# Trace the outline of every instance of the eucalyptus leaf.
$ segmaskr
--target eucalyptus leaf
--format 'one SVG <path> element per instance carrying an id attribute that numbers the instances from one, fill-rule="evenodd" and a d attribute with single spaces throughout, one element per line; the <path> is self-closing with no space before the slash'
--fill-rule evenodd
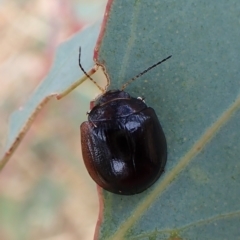
<path id="1" fill-rule="evenodd" d="M 48 100 L 54 96 L 60 97 L 87 79 L 83 72 L 80 69 L 78 63 L 79 51 L 79 47 L 81 47 L 81 63 L 87 72 L 93 70 L 95 63 L 93 60 L 93 56 L 94 50 L 100 30 L 101 22 L 98 22 L 86 28 L 82 31 L 75 35 L 68 41 L 61 44 L 57 51 L 53 65 L 48 75 L 41 83 L 23 107 L 22 107 L 11 115 L 6 146 L 2 158 L 0 161 L 0 170 L 6 164 L 10 157 L 21 141 L 37 114 Z"/>
<path id="2" fill-rule="evenodd" d="M 113 0 L 109 6 L 109 17 L 106 23 L 106 28 L 99 51 L 99 57 L 98 61 L 104 63 L 111 80 L 110 89 L 118 89 L 127 81 L 153 64 L 166 57 L 172 55 L 171 59 L 148 72 L 133 82 L 126 90 L 135 97 L 140 96 L 145 97 L 146 103 L 155 109 L 165 132 L 168 144 L 168 159 L 165 171 L 156 184 L 146 191 L 140 194 L 131 196 L 120 196 L 103 191 L 102 200 L 104 205 L 99 221 L 103 223 L 97 227 L 95 237 L 99 239 L 239 239 L 240 233 L 240 206 L 239 202 L 240 190 L 240 109 L 240 70 L 239 66 L 240 58 L 240 33 L 239 22 L 240 2 L 234 0 L 206 1 L 160 0 L 143 1 Z"/>

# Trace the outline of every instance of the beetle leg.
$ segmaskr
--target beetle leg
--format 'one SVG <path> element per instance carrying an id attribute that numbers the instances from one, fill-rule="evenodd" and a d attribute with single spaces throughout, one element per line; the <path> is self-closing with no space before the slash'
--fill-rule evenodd
<path id="1" fill-rule="evenodd" d="M 98 126 L 92 121 L 90 117 L 89 116 L 88 120 L 91 124 L 92 123 L 95 128 Z"/>
<path id="2" fill-rule="evenodd" d="M 145 100 L 144 96 L 143 98 L 141 97 L 137 97 L 137 99 L 138 99 L 145 103 L 145 102 L 144 98 Z"/>
<path id="3" fill-rule="evenodd" d="M 91 123 L 95 126 L 93 127 L 97 128 L 97 124 L 96 126 L 92 121 Z"/>
<path id="4" fill-rule="evenodd" d="M 89 119 L 89 123 L 90 122 L 95 126 L 93 127 L 97 128 L 97 125 Z"/>

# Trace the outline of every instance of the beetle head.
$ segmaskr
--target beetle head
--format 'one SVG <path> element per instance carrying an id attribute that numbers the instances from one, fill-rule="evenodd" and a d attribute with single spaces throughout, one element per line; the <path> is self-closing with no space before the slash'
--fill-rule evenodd
<path id="1" fill-rule="evenodd" d="M 113 100 L 120 99 L 129 99 L 131 98 L 129 94 L 124 91 L 120 90 L 110 90 L 108 91 L 99 97 L 95 102 L 95 106 L 97 105 L 101 105 Z"/>

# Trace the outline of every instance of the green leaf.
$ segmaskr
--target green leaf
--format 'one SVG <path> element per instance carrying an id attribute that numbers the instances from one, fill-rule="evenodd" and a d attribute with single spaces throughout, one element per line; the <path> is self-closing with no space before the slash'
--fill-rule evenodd
<path id="1" fill-rule="evenodd" d="M 1 160 L 0 157 L 0 170 L 3 168 L 23 138 L 37 114 L 46 103 L 55 95 L 58 99 L 70 91 L 78 85 L 82 83 L 86 80 L 86 77 L 80 69 L 78 64 L 79 50 L 80 45 L 82 50 L 81 57 L 81 62 L 87 72 L 93 73 L 95 71 L 93 68 L 95 64 L 93 60 L 93 53 L 100 30 L 101 23 L 99 22 L 85 29 L 66 42 L 61 45 L 57 51 L 54 63 L 48 75 L 39 86 L 22 108 L 12 114 L 10 121 L 9 132 L 5 149 Z M 91 88 L 90 92 L 94 94 L 94 89 Z M 90 102 L 87 98 L 85 102 Z"/>
<path id="2" fill-rule="evenodd" d="M 116 0 L 109 3 L 109 15 L 105 32 L 99 52 L 99 61 L 105 64 L 108 73 L 111 79 L 111 88 L 115 89 L 151 65 L 172 54 L 171 59 L 142 76 L 125 89 L 134 96 L 145 96 L 147 104 L 155 109 L 164 129 L 168 144 L 168 160 L 165 171 L 156 184 L 145 192 L 132 196 L 120 196 L 103 191 L 102 199 L 104 206 L 99 221 L 103 223 L 96 229 L 95 237 L 101 239 L 238 239 L 240 234 L 239 226 L 240 222 L 240 206 L 239 202 L 240 190 L 240 109 L 240 73 L 239 69 L 240 55 L 240 35 L 239 20 L 240 2 L 235 0 L 223 1 L 193 1 L 165 0 L 139 1 Z"/>

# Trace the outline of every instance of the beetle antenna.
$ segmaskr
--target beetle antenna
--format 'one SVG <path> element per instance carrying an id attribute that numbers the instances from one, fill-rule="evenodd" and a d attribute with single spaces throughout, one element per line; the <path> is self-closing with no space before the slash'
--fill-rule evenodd
<path id="1" fill-rule="evenodd" d="M 162 60 L 151 66 L 142 72 L 131 79 L 123 85 L 121 90 L 123 91 L 127 86 L 128 85 L 136 79 L 144 74 L 153 68 L 169 59 L 170 58 L 173 56 L 171 55 L 166 58 Z"/>
<path id="2" fill-rule="evenodd" d="M 81 47 L 79 47 L 79 66 L 80 68 L 89 79 L 102 91 L 104 92 L 104 89 L 103 89 L 99 86 L 95 80 L 94 81 L 92 77 L 90 77 L 90 76 L 84 69 L 81 64 Z"/>

